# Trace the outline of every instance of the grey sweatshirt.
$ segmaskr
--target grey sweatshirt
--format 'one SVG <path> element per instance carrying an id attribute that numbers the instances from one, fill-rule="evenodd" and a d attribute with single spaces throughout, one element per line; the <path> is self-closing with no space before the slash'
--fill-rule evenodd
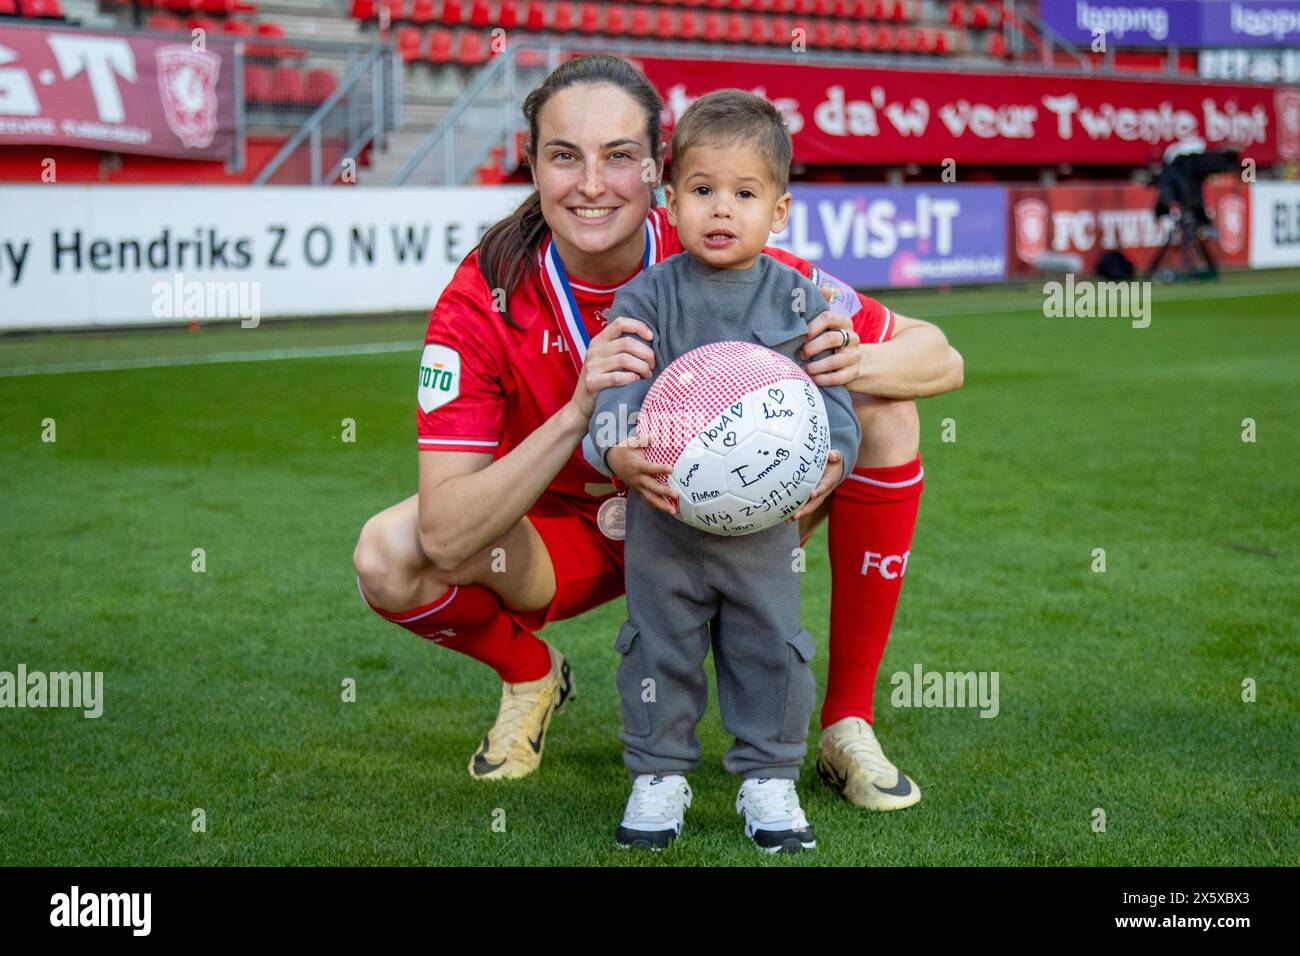
<path id="1" fill-rule="evenodd" d="M 617 292 L 607 315 L 632 317 L 646 323 L 654 333 L 650 345 L 657 359 L 651 377 L 600 390 L 583 444 L 584 458 L 605 476 L 613 474 L 604 459 L 608 450 L 635 432 L 633 412 L 638 412 L 656 377 L 677 357 L 703 345 L 724 340 L 755 341 L 803 365 L 798 355 L 806 340 L 808 322 L 830 308 L 817 286 L 798 271 L 763 253 L 748 270 L 715 269 L 683 251 L 638 274 Z M 856 462 L 861 434 L 847 387 L 820 388 L 827 408 L 831 446 L 843 455 L 842 482 Z"/>

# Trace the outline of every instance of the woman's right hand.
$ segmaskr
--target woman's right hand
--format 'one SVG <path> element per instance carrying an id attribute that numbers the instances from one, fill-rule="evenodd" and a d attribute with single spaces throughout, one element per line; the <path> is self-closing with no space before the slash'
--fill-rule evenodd
<path id="1" fill-rule="evenodd" d="M 649 435 L 633 434 L 621 444 L 611 447 L 606 456 L 606 464 L 629 488 L 636 491 L 650 507 L 670 515 L 677 514 L 677 493 L 655 478 L 656 475 L 672 474 L 673 466 L 666 464 L 655 464 L 648 461 L 642 449 L 650 446 L 652 442 Z"/>
<path id="2" fill-rule="evenodd" d="M 594 410 L 596 394 L 607 386 L 624 385 L 651 375 L 655 365 L 655 356 L 651 347 L 628 333 L 633 333 L 648 342 L 652 339 L 652 331 L 644 322 L 626 317 L 617 317 L 590 341 L 577 386 L 571 401 L 584 420 L 589 420 Z"/>

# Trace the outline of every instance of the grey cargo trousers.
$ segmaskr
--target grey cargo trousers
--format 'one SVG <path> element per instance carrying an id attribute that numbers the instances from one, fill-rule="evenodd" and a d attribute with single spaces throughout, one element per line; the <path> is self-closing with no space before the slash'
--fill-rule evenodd
<path id="1" fill-rule="evenodd" d="M 815 682 L 809 664 L 815 650 L 810 634 L 800 626 L 800 575 L 793 567 L 799 525 L 780 525 L 742 537 L 723 537 L 704 532 L 651 508 L 635 492 L 628 492 L 625 557 L 628 620 L 620 627 L 614 647 L 623 655 L 616 679 L 622 702 L 624 762 L 629 774 L 683 774 L 698 766 L 702 751 L 695 729 L 707 706 L 708 686 L 703 664 L 710 645 L 710 621 L 719 615 L 712 639 L 720 709 L 724 726 L 736 741 L 723 758 L 724 768 L 745 777 L 798 778 L 806 750 L 807 731 L 815 700 Z"/>

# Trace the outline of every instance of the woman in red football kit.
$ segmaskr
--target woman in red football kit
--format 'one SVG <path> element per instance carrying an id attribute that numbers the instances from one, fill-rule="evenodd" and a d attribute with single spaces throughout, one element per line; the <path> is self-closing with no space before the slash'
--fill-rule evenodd
<path id="1" fill-rule="evenodd" d="M 661 100 L 647 79 L 622 59 L 598 54 L 565 62 L 526 98 L 527 157 L 536 191 L 510 216 L 495 225 L 460 266 L 431 313 L 418 388 L 419 493 L 369 519 L 353 554 L 362 597 L 379 616 L 491 666 L 504 681 L 499 714 L 468 766 L 481 779 L 525 776 L 540 764 L 548 723 L 574 693 L 573 675 L 562 653 L 534 635 L 548 622 L 580 614 L 623 593 L 623 548 L 610 514 L 616 488 L 584 460 L 581 446 L 599 389 L 653 374 L 648 327 L 630 317 L 604 317 L 617 289 L 644 268 L 682 250 L 662 208 L 654 207 L 654 190 L 662 175 Z M 864 438 L 849 478 L 827 495 L 844 465 L 835 455 L 811 500 L 795 515 L 803 542 L 828 515 L 832 574 L 829 675 L 822 709 L 818 769 L 847 799 L 867 809 L 893 809 L 917 802 L 920 789 L 884 757 L 872 731 L 872 692 L 907 564 L 922 483 L 915 398 L 946 392 L 962 384 L 962 359 L 933 325 L 892 313 L 792 255 L 767 249 L 823 286 L 833 308 L 811 323 L 803 355 L 831 354 L 804 367 L 819 385 L 846 385 L 852 393 Z M 642 455 L 634 447 L 612 450 L 607 461 L 618 475 L 630 476 Z"/>

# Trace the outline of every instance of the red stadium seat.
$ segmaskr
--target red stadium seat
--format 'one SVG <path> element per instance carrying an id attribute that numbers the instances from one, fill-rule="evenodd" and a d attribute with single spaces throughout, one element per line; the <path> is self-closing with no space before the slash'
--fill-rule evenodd
<path id="1" fill-rule="evenodd" d="M 498 21 L 499 25 L 505 28 L 512 28 L 520 24 L 519 5 L 517 0 L 501 0 L 498 16 Z"/>
<path id="2" fill-rule="evenodd" d="M 695 10 L 687 9 L 681 12 L 678 27 L 678 37 L 683 40 L 690 41 L 697 39 L 701 31 L 700 16 Z"/>
<path id="3" fill-rule="evenodd" d="M 747 38 L 747 42 L 754 45 L 765 45 L 769 43 L 771 36 L 771 19 L 764 15 L 754 15 L 749 18 L 749 28 Z"/>
<path id="4" fill-rule="evenodd" d="M 884 52 L 890 52 L 896 50 L 896 36 L 892 28 L 881 24 L 876 30 L 874 41 L 874 49 Z"/>
<path id="5" fill-rule="evenodd" d="M 444 0 L 442 7 L 441 15 L 438 20 L 445 25 L 454 26 L 462 22 L 463 14 L 461 0 Z"/>
<path id="6" fill-rule="evenodd" d="M 390 23 L 394 23 L 408 19 L 406 8 L 406 0 L 380 0 L 381 7 L 386 8 L 388 18 Z"/>
<path id="7" fill-rule="evenodd" d="M 834 48 L 842 50 L 848 50 L 853 48 L 853 38 L 852 25 L 847 21 L 836 21 L 832 28 L 831 43 Z"/>
<path id="8" fill-rule="evenodd" d="M 221 29 L 219 21 L 207 16 L 191 16 L 185 20 L 185 28 L 191 31 L 199 29 L 211 34 L 220 32 Z"/>
<path id="9" fill-rule="evenodd" d="M 934 47 L 934 53 L 941 55 L 948 55 L 952 50 L 949 31 L 945 30 L 940 30 L 936 32 Z"/>
<path id="10" fill-rule="evenodd" d="M 352 19 L 367 20 L 374 19 L 377 15 L 377 9 L 376 0 L 352 0 L 351 7 L 351 15 Z"/>
<path id="11" fill-rule="evenodd" d="M 20 15 L 29 18 L 40 18 L 63 19 L 64 15 L 59 0 L 19 0 L 18 4 Z"/>
<path id="12" fill-rule="evenodd" d="M 255 35 L 255 29 L 253 25 L 247 21 L 236 19 L 228 19 L 221 22 L 223 32 L 232 36 L 251 36 Z"/>
<path id="13" fill-rule="evenodd" d="M 473 0 L 470 13 L 469 21 L 471 25 L 478 27 L 485 27 L 492 24 L 492 17 L 489 5 L 488 0 Z"/>
<path id="14" fill-rule="evenodd" d="M 949 5 L 947 18 L 950 25 L 960 28 L 964 26 L 968 18 L 968 12 L 965 3 L 961 0 L 955 0 Z"/>
<path id="15" fill-rule="evenodd" d="M 246 63 L 244 70 L 244 98 L 246 102 L 255 103 L 265 103 L 274 100 L 272 72 L 269 67 L 253 63 Z"/>
<path id="16" fill-rule="evenodd" d="M 665 7 L 661 7 L 656 11 L 653 33 L 657 38 L 667 40 L 673 39 L 677 36 L 675 19 L 673 11 Z"/>
<path id="17" fill-rule="evenodd" d="M 454 58 L 452 32 L 444 28 L 437 27 L 430 30 L 430 43 L 427 58 L 430 63 L 441 65 L 452 62 Z"/>
<path id="18" fill-rule="evenodd" d="M 332 72 L 326 69 L 314 69 L 307 72 L 305 83 L 305 98 L 308 103 L 314 106 L 320 105 L 333 94 L 337 86 L 337 79 Z"/>
<path id="19" fill-rule="evenodd" d="M 162 32 L 180 32 L 184 30 L 184 26 L 180 18 L 170 13 L 149 14 L 145 19 L 145 29 Z"/>
<path id="20" fill-rule="evenodd" d="M 601 32 L 601 9 L 594 2 L 581 2 L 579 6 L 579 22 L 578 27 L 580 32 L 593 34 Z"/>
<path id="21" fill-rule="evenodd" d="M 564 0 L 560 0 L 552 6 L 552 16 L 550 28 L 553 32 L 565 33 L 575 29 L 575 12 L 572 4 Z"/>
<path id="22" fill-rule="evenodd" d="M 545 7 L 540 0 L 529 0 L 526 17 L 526 26 L 528 30 L 535 31 L 541 31 L 545 29 Z"/>
<path id="23" fill-rule="evenodd" d="M 769 36 L 768 41 L 770 45 L 779 46 L 788 46 L 792 41 L 791 32 L 793 26 L 787 17 L 778 15 L 771 18 L 769 22 Z"/>
<path id="24" fill-rule="evenodd" d="M 745 43 L 748 32 L 747 18 L 736 12 L 726 15 L 724 40 L 731 43 Z"/>
<path id="25" fill-rule="evenodd" d="M 863 23 L 857 23 L 854 27 L 854 49 L 860 52 L 866 52 L 874 49 L 874 41 L 875 37 L 874 30 L 869 24 Z"/>
<path id="26" fill-rule="evenodd" d="M 894 22 L 899 23 L 907 22 L 913 19 L 907 6 L 904 0 L 895 0 L 892 13 L 892 18 Z"/>
<path id="27" fill-rule="evenodd" d="M 995 33 L 990 36 L 986 52 L 989 57 L 996 58 L 1001 58 L 1005 57 L 1007 52 L 1005 42 L 1001 34 Z"/>
<path id="28" fill-rule="evenodd" d="M 627 15 L 626 8 L 622 5 L 613 5 L 606 8 L 606 15 L 604 23 L 604 33 L 611 36 L 622 36 L 627 30 Z"/>
<path id="29" fill-rule="evenodd" d="M 976 3 L 972 8 L 970 12 L 970 26 L 974 29 L 985 29 L 989 28 L 991 20 L 989 9 L 983 3 Z"/>
<path id="30" fill-rule="evenodd" d="M 18 16 L 18 10 L 16 0 L 0 0 L 0 16 Z"/>
<path id="31" fill-rule="evenodd" d="M 435 18 L 433 0 L 413 0 L 410 12 L 410 20 L 414 23 L 423 25 L 433 22 Z"/>
<path id="32" fill-rule="evenodd" d="M 188 13 L 196 6 L 193 0 L 159 0 L 154 5 L 165 10 L 178 13 Z M 31 0 L 26 0 L 26 5 L 31 5 Z M 20 6 L 25 4 L 20 0 Z"/>
<path id="33" fill-rule="evenodd" d="M 819 19 L 814 22 L 811 42 L 814 47 L 823 50 L 829 48 L 831 44 L 831 30 L 828 21 Z"/>
<path id="34" fill-rule="evenodd" d="M 283 103 L 298 104 L 305 102 L 305 92 L 303 86 L 303 76 L 296 67 L 282 66 L 276 68 L 272 74 L 273 92 L 274 99 Z"/>
<path id="35" fill-rule="evenodd" d="M 705 14 L 704 20 L 703 39 L 708 42 L 718 42 L 722 39 L 724 32 L 724 27 L 722 18 L 720 14 L 714 12 L 710 12 Z"/>
<path id="36" fill-rule="evenodd" d="M 408 63 L 421 57 L 422 33 L 417 27 L 404 26 L 397 29 L 397 43 L 398 51 L 404 62 Z"/>
<path id="37" fill-rule="evenodd" d="M 646 7 L 638 6 L 633 9 L 629 29 L 630 35 L 634 37 L 647 37 L 651 32 L 651 25 L 650 12 Z"/>
<path id="38" fill-rule="evenodd" d="M 461 30 L 457 38 L 455 53 L 455 61 L 464 65 L 476 65 L 486 62 L 489 56 L 483 44 L 481 34 L 473 30 Z"/>

